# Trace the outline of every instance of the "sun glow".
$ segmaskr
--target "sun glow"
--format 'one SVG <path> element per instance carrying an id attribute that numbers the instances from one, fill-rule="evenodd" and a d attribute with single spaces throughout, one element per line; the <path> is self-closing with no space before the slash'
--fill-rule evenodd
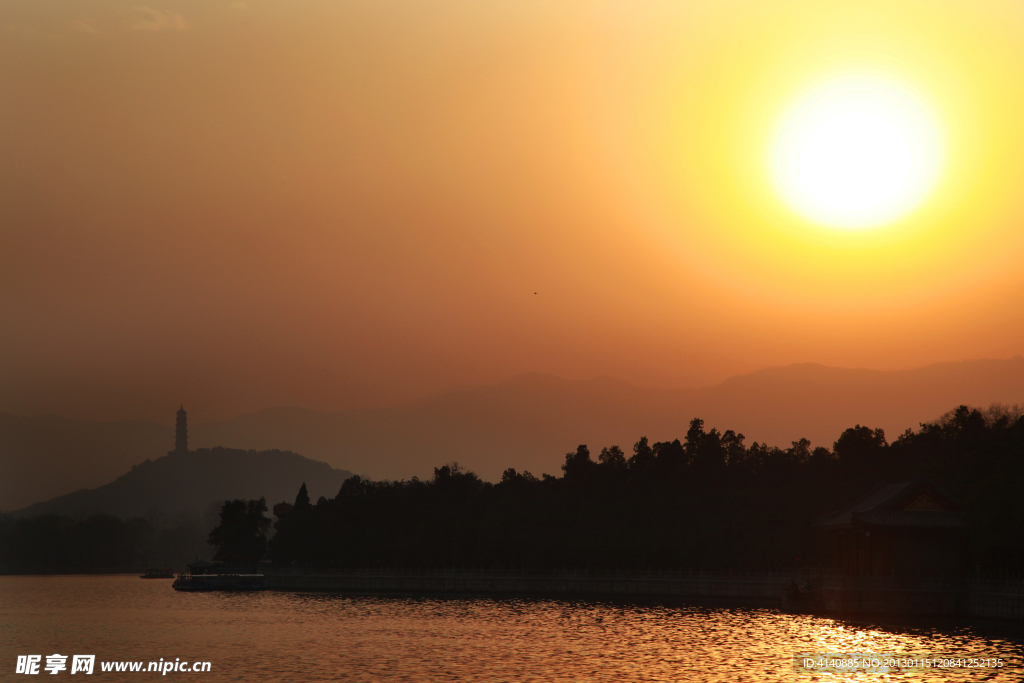
<path id="1" fill-rule="evenodd" d="M 811 89 L 791 106 L 779 125 L 771 154 L 771 171 L 778 190 L 792 208 L 813 222 L 841 229 L 859 229 L 890 223 L 917 207 L 936 184 L 941 166 L 941 146 L 938 128 L 926 108 L 909 90 L 887 81 L 862 78 L 836 79 Z"/>

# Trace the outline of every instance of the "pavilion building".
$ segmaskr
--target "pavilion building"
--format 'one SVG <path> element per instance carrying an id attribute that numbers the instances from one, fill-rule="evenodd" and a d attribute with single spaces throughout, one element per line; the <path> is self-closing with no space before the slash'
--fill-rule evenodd
<path id="1" fill-rule="evenodd" d="M 967 519 L 959 504 L 925 477 L 910 481 L 883 483 L 857 502 L 819 520 L 817 526 L 822 535 L 824 564 L 827 575 L 822 597 L 827 611 L 848 612 L 953 613 L 967 570 Z"/>

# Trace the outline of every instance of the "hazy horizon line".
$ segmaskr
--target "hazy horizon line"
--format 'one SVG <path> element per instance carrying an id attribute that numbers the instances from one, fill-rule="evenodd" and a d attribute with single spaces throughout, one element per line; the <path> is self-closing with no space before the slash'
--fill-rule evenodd
<path id="1" fill-rule="evenodd" d="M 414 407 L 433 400 L 456 394 L 497 387 L 528 377 L 541 377 L 576 384 L 605 380 L 624 384 L 633 389 L 659 392 L 696 391 L 718 387 L 734 380 L 774 370 L 783 370 L 798 367 L 816 367 L 829 370 L 891 374 L 914 372 L 936 367 L 989 362 L 1004 363 L 1024 359 L 1024 355 L 1016 354 L 1007 358 L 984 357 L 951 361 L 943 361 L 893 369 L 881 369 L 861 366 L 853 367 L 830 365 L 813 361 L 803 361 L 780 365 L 770 365 L 739 373 L 729 375 L 717 381 L 703 384 L 671 385 L 658 386 L 636 383 L 614 375 L 603 374 L 580 378 L 575 378 L 542 371 L 529 371 L 517 373 L 496 381 L 472 383 L 426 393 L 414 397 L 339 409 L 320 408 L 297 404 L 274 404 L 255 410 L 235 413 L 228 417 L 192 422 L 195 426 L 225 422 L 238 418 L 276 410 L 299 410 L 327 415 L 369 410 L 386 410 Z M 99 419 L 88 418 L 51 412 L 32 414 L 0 411 L 1 414 L 30 419 L 52 417 L 85 422 L 108 423 L 145 423 L 165 425 L 174 425 L 173 409 L 166 421 L 143 418 Z M 177 401 L 182 407 L 186 401 Z"/>

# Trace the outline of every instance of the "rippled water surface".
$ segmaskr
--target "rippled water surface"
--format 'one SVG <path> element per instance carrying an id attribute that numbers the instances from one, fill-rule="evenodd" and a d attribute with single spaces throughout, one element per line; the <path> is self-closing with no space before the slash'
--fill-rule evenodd
<path id="1" fill-rule="evenodd" d="M 143 580 L 133 576 L 0 577 L 0 680 L 33 680 L 14 674 L 18 654 L 96 654 L 97 661 L 174 659 L 211 661 L 211 673 L 168 673 L 166 678 L 217 681 L 688 681 L 1021 680 L 1022 637 L 1010 625 L 991 631 L 972 626 L 903 629 L 853 624 L 762 609 L 730 609 L 545 600 L 347 596 L 315 593 L 265 592 L 247 594 L 174 592 L 168 580 Z M 805 673 L 794 668 L 794 652 L 850 652 L 961 657 L 1002 657 L 1006 663 L 1002 669 L 911 669 L 886 673 Z M 93 680 L 155 680 L 157 673 L 102 673 L 97 665 Z"/>

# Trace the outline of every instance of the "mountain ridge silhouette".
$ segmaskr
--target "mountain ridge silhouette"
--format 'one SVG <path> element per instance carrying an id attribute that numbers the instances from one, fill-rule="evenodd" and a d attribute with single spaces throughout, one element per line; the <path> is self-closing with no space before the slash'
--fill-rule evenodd
<path id="1" fill-rule="evenodd" d="M 584 442 L 594 450 L 617 443 L 626 453 L 641 435 L 655 441 L 682 438 L 692 417 L 704 418 L 707 428 L 732 429 L 745 435 L 747 440 L 785 447 L 802 437 L 829 448 L 842 431 L 857 424 L 883 428 L 890 441 L 908 428 L 933 420 L 960 404 L 1024 403 L 1024 358 L 1017 356 L 1004 360 L 988 359 L 936 364 L 908 370 L 886 371 L 803 363 L 767 368 L 731 377 L 716 385 L 682 390 L 644 388 L 610 376 L 573 381 L 542 373 L 525 373 L 497 383 L 445 392 L 393 407 L 327 412 L 298 407 L 274 407 L 224 420 L 189 425 L 192 446 L 290 450 L 364 476 L 394 479 L 432 476 L 433 467 L 454 460 L 494 482 L 505 468 L 558 473 L 564 454 Z M 173 446 L 173 426 L 140 421 L 101 423 L 55 417 L 29 418 L 0 414 L 0 475 L 0 509 L 15 509 L 81 488 L 103 485 L 136 463 L 163 455 Z"/>
<path id="2" fill-rule="evenodd" d="M 82 489 L 46 501 L 35 503 L 14 513 L 19 515 L 58 514 L 80 517 L 96 514 L 110 514 L 122 517 L 159 515 L 169 517 L 184 515 L 194 517 L 210 516 L 224 500 L 266 498 L 270 506 L 283 500 L 292 501 L 301 484 L 306 483 L 314 501 L 320 496 L 333 497 L 351 473 L 291 452 L 278 450 L 248 451 L 237 449 L 216 448 L 170 453 L 162 457 L 137 464 L 113 481 L 93 489 Z"/>

